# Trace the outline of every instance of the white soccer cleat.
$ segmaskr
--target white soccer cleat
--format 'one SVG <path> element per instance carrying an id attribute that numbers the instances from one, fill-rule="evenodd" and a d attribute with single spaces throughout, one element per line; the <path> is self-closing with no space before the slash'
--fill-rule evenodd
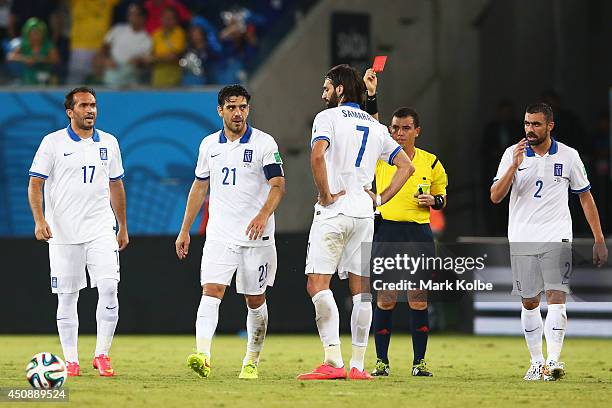
<path id="1" fill-rule="evenodd" d="M 544 367 L 542 371 L 543 375 L 545 381 L 555 381 L 560 379 L 565 376 L 564 364 L 563 362 L 549 361 Z"/>
<path id="2" fill-rule="evenodd" d="M 543 365 L 543 363 L 539 362 L 535 363 L 531 363 L 531 365 L 524 377 L 524 380 L 529 381 L 538 381 L 542 379 Z"/>

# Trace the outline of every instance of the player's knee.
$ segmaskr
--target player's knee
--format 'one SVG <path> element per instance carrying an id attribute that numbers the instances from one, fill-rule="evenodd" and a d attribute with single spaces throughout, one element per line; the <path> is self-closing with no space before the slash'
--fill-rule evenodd
<path id="1" fill-rule="evenodd" d="M 415 310 L 426 310 L 428 306 L 428 305 L 427 301 L 409 301 L 409 305 L 410 309 Z"/>
<path id="2" fill-rule="evenodd" d="M 252 309 L 256 309 L 263 305 L 265 302 L 265 294 L 261 294 L 263 295 L 246 295 L 245 297 L 246 303 L 248 308 Z"/>
<path id="3" fill-rule="evenodd" d="M 565 304 L 566 299 L 566 295 L 564 292 L 556 290 L 547 290 L 546 293 L 547 303 L 550 304 Z"/>
<path id="4" fill-rule="evenodd" d="M 72 293 L 57 293 L 58 300 L 58 304 L 56 316 L 59 319 L 63 319 L 72 318 L 73 316 L 77 316 L 78 292 Z"/>
<path id="5" fill-rule="evenodd" d="M 369 278 L 362 278 L 358 280 L 356 280 L 350 284 L 350 289 L 352 297 L 353 296 L 360 294 L 371 294 L 370 289 Z"/>
<path id="6" fill-rule="evenodd" d="M 523 298 L 522 301 L 523 307 L 528 310 L 532 310 L 538 307 L 540 302 L 540 301 L 539 297 L 535 297 L 531 298 Z"/>
<path id="7" fill-rule="evenodd" d="M 224 295 L 225 290 L 225 286 L 224 285 L 212 284 L 206 284 L 202 286 L 202 292 L 203 296 L 207 296 L 212 297 L 219 299 L 222 299 Z"/>
<path id="8" fill-rule="evenodd" d="M 112 297 L 116 297 L 118 290 L 118 281 L 113 279 L 102 279 L 97 284 L 99 296 L 102 298 Z"/>
<path id="9" fill-rule="evenodd" d="M 327 283 L 320 280 L 308 278 L 306 286 L 306 289 L 310 297 L 314 296 L 321 291 L 329 289 L 329 285 Z"/>
<path id="10" fill-rule="evenodd" d="M 392 310 L 394 309 L 396 304 L 396 300 L 394 299 L 378 299 L 377 302 L 377 307 L 382 310 Z"/>

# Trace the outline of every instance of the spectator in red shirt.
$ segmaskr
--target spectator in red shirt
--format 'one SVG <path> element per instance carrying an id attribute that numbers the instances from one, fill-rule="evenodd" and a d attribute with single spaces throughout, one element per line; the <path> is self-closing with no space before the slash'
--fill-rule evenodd
<path id="1" fill-rule="evenodd" d="M 164 9 L 170 7 L 175 9 L 180 23 L 188 23 L 191 19 L 191 12 L 178 0 L 147 0 L 143 3 L 147 14 L 147 20 L 145 26 L 146 30 L 151 34 L 159 28 L 161 27 L 161 16 Z"/>

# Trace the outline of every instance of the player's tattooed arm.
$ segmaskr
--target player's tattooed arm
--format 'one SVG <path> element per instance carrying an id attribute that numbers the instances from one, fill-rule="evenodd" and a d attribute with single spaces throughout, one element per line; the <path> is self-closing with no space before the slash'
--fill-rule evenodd
<path id="1" fill-rule="evenodd" d="M 496 204 L 500 203 L 506 196 L 510 190 L 513 182 L 514 176 L 518 168 L 524 159 L 527 140 L 523 138 L 516 146 L 513 152 L 512 162 L 503 176 L 492 185 L 490 189 L 490 198 L 493 203 Z"/>
<path id="2" fill-rule="evenodd" d="M 345 194 L 344 190 L 333 194 L 330 190 L 328 180 L 326 164 L 324 156 L 325 152 L 330 143 L 325 140 L 316 140 L 312 147 L 311 158 L 311 167 L 314 179 L 318 192 L 318 203 L 323 206 L 328 206 L 336 202 L 339 197 Z"/>
<path id="3" fill-rule="evenodd" d="M 267 199 L 259 213 L 251 220 L 245 232 L 249 239 L 250 240 L 255 240 L 261 238 L 267 224 L 269 218 L 277 208 L 282 198 L 285 194 L 285 178 L 280 176 L 269 179 L 268 183 L 271 187 Z"/>
<path id="4" fill-rule="evenodd" d="M 605 244 L 605 240 L 602 231 L 597 207 L 590 190 L 579 194 L 580 202 L 587 220 L 594 236 L 593 257 L 593 262 L 596 266 L 600 267 L 607 263 L 608 255 L 608 251 Z"/>
<path id="5" fill-rule="evenodd" d="M 126 197 L 123 180 L 119 179 L 119 180 L 110 181 L 110 199 L 112 208 L 119 228 L 117 234 L 117 239 L 120 251 L 126 248 L 129 242 L 129 239 L 127 226 L 126 207 Z"/>
<path id="6" fill-rule="evenodd" d="M 43 190 L 44 180 L 37 177 L 30 177 L 28 188 L 28 198 L 35 223 L 35 235 L 37 240 L 42 240 L 47 241 L 53 236 L 50 228 L 44 217 L 43 208 Z"/>
<path id="7" fill-rule="evenodd" d="M 176 254 L 181 261 L 187 257 L 190 243 L 189 231 L 204 202 L 209 185 L 209 179 L 204 180 L 196 179 L 193 183 L 188 196 L 184 217 L 181 229 L 175 243 Z"/>

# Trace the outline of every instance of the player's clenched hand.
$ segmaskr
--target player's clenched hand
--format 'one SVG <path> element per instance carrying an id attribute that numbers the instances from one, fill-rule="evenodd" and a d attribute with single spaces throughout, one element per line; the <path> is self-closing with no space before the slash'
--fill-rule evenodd
<path id="1" fill-rule="evenodd" d="M 262 235 L 265 229 L 269 216 L 260 212 L 252 219 L 247 228 L 245 233 L 249 238 L 249 240 L 254 240 L 259 239 Z"/>
<path id="2" fill-rule="evenodd" d="M 190 243 L 190 236 L 188 232 L 180 232 L 177 238 L 175 243 L 176 253 L 179 259 L 182 260 L 187 257 Z"/>
<path id="3" fill-rule="evenodd" d="M 369 189 L 365 189 L 366 193 L 369 195 L 372 200 L 373 204 L 373 208 L 376 208 L 376 194 L 370 190 Z"/>
<path id="4" fill-rule="evenodd" d="M 119 247 L 119 251 L 121 251 L 126 248 L 129 242 L 129 238 L 128 234 L 127 229 L 123 228 L 120 227 L 116 238 L 117 238 L 118 245 Z"/>
<path id="5" fill-rule="evenodd" d="M 48 241 L 51 237 L 52 239 L 52 235 L 50 227 L 46 221 L 44 220 L 43 220 L 35 224 L 35 236 L 37 240 Z"/>
<path id="6" fill-rule="evenodd" d="M 377 84 L 377 76 L 375 71 L 371 68 L 367 69 L 363 78 L 363 80 L 365 84 L 369 96 L 372 96 L 376 94 Z"/>
<path id="7" fill-rule="evenodd" d="M 607 263 L 608 255 L 608 251 L 604 242 L 596 242 L 593 247 L 593 262 L 597 267 L 601 267 Z"/>
<path id="8" fill-rule="evenodd" d="M 336 202 L 340 196 L 344 195 L 346 192 L 343 190 L 339 192 L 334 194 L 330 194 L 323 196 L 319 196 L 318 201 L 319 204 L 325 207 L 330 205 Z"/>
<path id="9" fill-rule="evenodd" d="M 435 204 L 435 199 L 433 195 L 429 194 L 419 194 L 417 197 L 418 202 L 419 206 L 423 206 L 423 207 L 436 205 Z"/>
<path id="10" fill-rule="evenodd" d="M 525 151 L 527 142 L 526 139 L 523 138 L 516 146 L 513 153 L 513 165 L 518 168 L 522 162 L 524 158 Z"/>

